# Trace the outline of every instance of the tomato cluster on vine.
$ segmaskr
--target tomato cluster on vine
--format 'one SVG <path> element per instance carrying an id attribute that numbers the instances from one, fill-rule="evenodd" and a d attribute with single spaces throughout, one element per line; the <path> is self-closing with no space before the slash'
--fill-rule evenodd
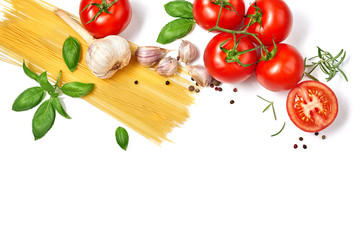
<path id="1" fill-rule="evenodd" d="M 254 72 L 257 80 L 263 87 L 272 91 L 278 91 L 289 90 L 296 86 L 303 76 L 304 70 L 304 59 L 296 48 L 283 42 L 289 35 L 292 29 L 293 19 L 292 12 L 284 0 L 257 0 L 251 4 L 246 13 L 244 0 L 195 0 L 193 10 L 194 18 L 199 26 L 209 31 L 220 32 L 213 37 L 205 48 L 204 57 L 204 62 L 205 66 L 212 76 L 219 81 L 226 83 L 236 83 L 244 81 L 251 77 Z"/>

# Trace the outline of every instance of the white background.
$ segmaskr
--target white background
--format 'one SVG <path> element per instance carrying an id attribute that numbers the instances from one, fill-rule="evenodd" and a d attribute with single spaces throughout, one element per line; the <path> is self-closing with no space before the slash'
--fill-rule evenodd
<path id="1" fill-rule="evenodd" d="M 360 83 L 359 39 L 356 34 L 359 28 L 358 12 L 352 0 L 337 1 L 287 0 L 294 16 L 293 30 L 286 42 L 296 46 L 304 57 L 316 55 L 316 45 L 336 54 L 342 47 L 349 53 L 343 67 L 349 78 L 349 83 L 337 75 L 329 84 L 339 99 L 339 114 L 334 124 L 318 136 L 303 132 L 294 126 L 288 118 L 285 108 L 286 93 L 273 93 L 261 88 L 254 78 L 239 85 L 223 85 L 223 92 L 206 89 L 200 93 L 191 109 L 191 118 L 180 128 L 175 129 L 169 137 L 175 142 L 157 146 L 128 128 L 130 143 L 126 152 L 119 148 L 114 138 L 115 128 L 124 125 L 82 100 L 66 98 L 65 102 L 71 121 L 58 116 L 52 129 L 43 139 L 34 142 L 31 130 L 31 121 L 34 111 L 18 113 L 10 110 L 14 99 L 25 89 L 34 85 L 19 68 L 0 62 L 1 78 L 0 111 L 0 240 L 37 239 L 61 239 L 74 240 L 108 239 L 141 240 L 146 239 L 169 240 L 203 240 L 235 239 L 254 240 L 275 239 L 280 240 L 299 239 L 318 240 L 345 239 L 352 240 L 361 239 L 361 212 L 360 101 L 359 97 Z M 163 25 L 172 20 L 162 9 L 167 0 L 132 0 L 133 20 L 122 36 L 139 45 L 157 45 L 156 38 Z M 185 39 L 192 41 L 202 51 L 213 35 L 197 26 Z M 77 15 L 79 1 L 60 1 L 48 1 Z M 279 120 L 274 120 L 271 111 L 261 112 L 267 105 L 255 95 L 274 101 Z M 286 128 L 279 136 L 271 138 L 282 126 L 286 121 Z M 175 49 L 180 45 L 178 41 L 166 47 Z M 232 91 L 233 87 L 239 88 L 237 94 Z M 304 150 L 301 145 L 307 143 L 308 149 Z M 228 104 L 233 98 L 235 105 Z M 301 147 L 293 149 L 295 143 Z M 320 138 L 326 134 L 326 141 Z"/>

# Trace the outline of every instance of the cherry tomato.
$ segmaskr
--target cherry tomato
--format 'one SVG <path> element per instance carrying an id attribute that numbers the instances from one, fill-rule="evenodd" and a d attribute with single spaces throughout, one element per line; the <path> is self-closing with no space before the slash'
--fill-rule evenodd
<path id="1" fill-rule="evenodd" d="M 304 71 L 304 61 L 301 55 L 296 48 L 288 44 L 281 43 L 276 45 L 277 47 L 277 52 L 275 56 L 271 59 L 267 61 L 262 61 L 257 64 L 255 75 L 258 82 L 264 87 L 269 90 L 273 91 L 277 91 L 288 90 L 296 86 L 301 79 L 303 75 Z M 271 46 L 266 49 L 271 52 L 274 48 L 274 46 Z"/>
<path id="2" fill-rule="evenodd" d="M 257 53 L 255 50 L 243 54 L 237 57 L 242 64 L 252 64 L 252 65 L 245 67 L 236 62 L 226 62 L 227 54 L 225 51 L 228 51 L 233 49 L 234 45 L 234 39 L 232 34 L 226 33 L 220 33 L 213 37 L 206 47 L 204 53 L 204 64 L 211 76 L 221 82 L 228 83 L 234 83 L 241 82 L 247 79 L 251 76 L 254 71 L 256 65 L 257 57 Z M 255 47 L 253 43 L 249 37 L 242 35 L 236 35 L 236 39 L 240 41 L 239 42 L 237 48 L 238 51 L 243 51 L 251 49 Z M 233 50 L 228 55 L 229 56 L 235 55 L 234 54 Z M 222 46 L 225 50 L 221 50 Z"/>
<path id="3" fill-rule="evenodd" d="M 268 46 L 273 45 L 273 38 L 275 43 L 279 43 L 287 38 L 291 30 L 293 22 L 293 18 L 292 13 L 290 9 L 286 3 L 282 0 L 258 0 L 252 4 L 248 9 L 244 23 L 246 26 L 252 19 L 248 16 L 255 14 L 255 21 L 257 18 L 261 20 L 253 24 L 249 27 L 247 31 L 251 33 L 258 34 L 257 38 L 258 37 L 264 45 Z M 256 44 L 260 44 L 257 40 L 253 38 L 253 40 Z M 257 7 L 262 11 L 257 11 L 255 7 L 255 3 Z"/>
<path id="4" fill-rule="evenodd" d="M 292 122 L 300 129 L 307 132 L 318 132 L 329 126 L 335 119 L 338 113 L 338 103 L 335 93 L 327 86 L 320 82 L 310 80 L 302 82 L 290 91 L 287 98 L 287 112 Z"/>
<path id="5" fill-rule="evenodd" d="M 217 21 L 220 9 L 220 0 L 194 0 L 193 5 L 193 12 L 194 18 L 198 25 L 207 30 L 215 26 Z M 237 29 L 241 26 L 244 17 L 245 9 L 245 5 L 243 0 L 229 0 L 223 2 L 227 2 L 233 6 L 228 5 L 223 8 L 220 19 L 219 26 L 220 27 L 232 30 Z"/>
<path id="6" fill-rule="evenodd" d="M 132 15 L 132 9 L 129 0 L 81 0 L 79 8 L 80 15 L 80 19 L 82 23 L 85 28 L 90 34 L 96 38 L 101 38 L 105 37 L 109 35 L 117 35 L 126 29 L 130 22 Z M 98 12 L 100 14 L 97 16 Z M 108 11 L 109 13 L 105 12 Z"/>

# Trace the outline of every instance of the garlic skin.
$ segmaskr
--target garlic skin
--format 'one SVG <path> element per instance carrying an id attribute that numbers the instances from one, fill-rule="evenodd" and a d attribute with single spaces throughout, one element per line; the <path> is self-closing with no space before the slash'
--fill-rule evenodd
<path id="1" fill-rule="evenodd" d="M 90 44 L 86 53 L 86 63 L 88 67 L 93 73 L 96 76 L 101 79 L 105 79 L 110 78 L 117 72 L 117 70 L 121 69 L 129 64 L 131 57 L 131 52 L 129 44 L 127 40 L 117 35 L 111 35 L 104 38 L 95 40 Z"/>
<path id="2" fill-rule="evenodd" d="M 190 42 L 186 40 L 182 40 L 182 42 L 179 48 L 178 52 L 179 60 L 184 63 L 187 64 L 191 63 L 197 56 L 198 55 L 198 51 L 196 47 Z"/>
<path id="3" fill-rule="evenodd" d="M 178 64 L 177 59 L 170 57 L 166 57 L 160 61 L 155 70 L 159 75 L 167 77 L 173 76 L 177 71 L 178 67 Z"/>
<path id="4" fill-rule="evenodd" d="M 187 69 L 191 76 L 200 86 L 205 87 L 209 86 L 212 83 L 213 79 L 213 78 L 209 73 L 205 67 L 200 65 L 195 65 L 197 66 L 187 66 Z"/>
<path id="5" fill-rule="evenodd" d="M 159 47 L 151 46 L 141 46 L 140 48 L 139 46 L 135 52 L 135 56 L 138 62 L 139 63 L 144 66 L 149 67 L 151 67 L 158 63 L 166 54 L 169 51 L 167 50 Z"/>

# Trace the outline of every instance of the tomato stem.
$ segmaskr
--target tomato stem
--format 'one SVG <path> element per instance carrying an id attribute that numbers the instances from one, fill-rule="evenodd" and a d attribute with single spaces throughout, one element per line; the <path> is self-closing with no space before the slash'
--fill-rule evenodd
<path id="1" fill-rule="evenodd" d="M 85 6 L 81 12 L 81 13 L 86 9 L 91 6 L 97 7 L 99 10 L 94 17 L 94 18 L 87 22 L 86 24 L 88 24 L 94 21 L 98 18 L 101 13 L 111 14 L 113 13 L 109 12 L 109 8 L 113 6 L 119 0 L 115 0 L 107 5 L 106 0 L 102 0 L 102 2 L 101 4 L 97 3 L 92 3 Z"/>

